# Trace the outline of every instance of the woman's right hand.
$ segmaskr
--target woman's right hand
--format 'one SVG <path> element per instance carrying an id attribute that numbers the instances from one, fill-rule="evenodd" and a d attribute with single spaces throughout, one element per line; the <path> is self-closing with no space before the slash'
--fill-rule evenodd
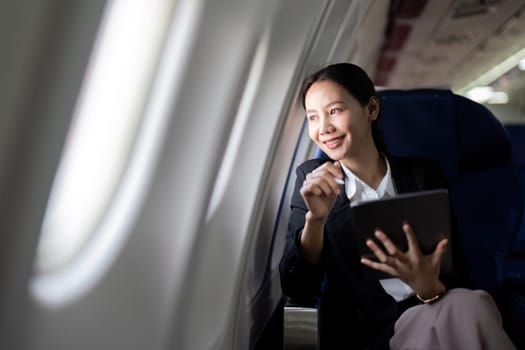
<path id="1" fill-rule="evenodd" d="M 309 210 L 309 219 L 325 221 L 335 202 L 336 197 L 341 193 L 340 185 L 336 181 L 343 181 L 343 173 L 338 161 L 333 162 L 327 162 L 315 169 L 309 174 L 306 177 L 301 188 L 300 192 Z"/>
<path id="2" fill-rule="evenodd" d="M 342 171 L 339 162 L 326 162 L 306 176 L 302 186 L 300 192 L 309 210 L 305 217 L 305 225 L 301 233 L 300 240 L 300 245 L 302 252 L 308 261 L 314 265 L 319 263 L 323 244 L 323 236 L 324 224 L 328 215 L 334 204 L 337 196 L 341 191 L 336 179 L 341 182 L 343 178 Z"/>

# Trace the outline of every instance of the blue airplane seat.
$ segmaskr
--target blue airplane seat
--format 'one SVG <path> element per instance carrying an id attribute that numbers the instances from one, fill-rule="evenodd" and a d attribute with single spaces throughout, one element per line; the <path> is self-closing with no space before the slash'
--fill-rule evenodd
<path id="1" fill-rule="evenodd" d="M 452 208 L 458 224 L 467 258 L 471 267 L 470 277 L 476 286 L 494 293 L 502 284 L 505 276 L 505 263 L 521 220 L 524 193 L 520 191 L 521 181 L 512 163 L 510 140 L 504 127 L 487 108 L 477 103 L 455 94 L 449 90 L 435 89 L 418 89 L 414 90 L 385 90 L 380 92 L 382 116 L 377 123 L 382 132 L 389 153 L 400 156 L 415 156 L 434 159 L 440 164 L 448 182 Z"/>
<path id="2" fill-rule="evenodd" d="M 514 239 L 510 248 L 510 255 L 506 263 L 506 278 L 521 286 L 521 288 L 525 287 L 525 209 L 522 213 L 521 224 L 519 229 Z M 525 125 L 514 124 L 512 125 L 506 125 L 505 127 L 510 137 L 512 148 L 511 154 L 516 167 L 518 169 L 522 183 L 522 193 L 525 193 Z"/>
<path id="3" fill-rule="evenodd" d="M 329 159 L 329 158 L 320 148 L 316 147 L 315 149 L 314 158 L 317 159 Z"/>
<path id="4" fill-rule="evenodd" d="M 506 124 L 505 127 L 509 135 L 511 143 L 512 148 L 511 152 L 513 160 L 516 165 L 521 171 L 525 173 L 525 125 L 515 124 Z"/>
<path id="5" fill-rule="evenodd" d="M 524 209 L 520 228 L 512 244 L 510 254 L 506 264 L 506 277 L 510 282 L 510 286 L 508 296 L 508 304 L 509 316 L 508 314 L 509 333 L 512 337 L 518 349 L 525 349 L 525 334 L 522 327 L 525 323 L 525 211 Z M 512 148 L 512 157 L 514 162 L 520 173 L 523 185 L 522 192 L 525 193 L 525 125 L 515 124 L 507 124 L 505 126 L 510 137 Z"/>

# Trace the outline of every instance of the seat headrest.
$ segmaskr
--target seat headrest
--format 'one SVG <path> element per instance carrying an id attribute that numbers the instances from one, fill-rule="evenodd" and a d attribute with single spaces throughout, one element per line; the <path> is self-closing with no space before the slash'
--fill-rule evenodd
<path id="1" fill-rule="evenodd" d="M 499 167 L 512 164 L 511 145 L 509 136 L 503 125 L 493 114 L 489 109 L 482 105 L 459 95 L 454 95 L 455 103 L 456 116 L 458 124 L 458 138 L 460 161 L 460 171 L 463 173 Z"/>
<path id="2" fill-rule="evenodd" d="M 514 162 L 520 169 L 525 170 L 525 152 L 523 152 L 525 149 L 525 125 L 517 124 L 508 124 L 504 126 L 509 135 L 512 149 L 511 151 L 512 157 Z"/>
<path id="3" fill-rule="evenodd" d="M 398 156 L 408 156 L 434 159 L 440 164 L 444 172 L 448 177 L 458 175 L 459 171 L 458 145 L 456 135 L 457 129 L 454 110 L 453 95 L 450 90 L 426 89 L 418 89 L 416 90 L 383 90 L 378 93 L 381 105 L 381 110 L 377 126 L 381 131 L 389 153 Z"/>
<path id="4" fill-rule="evenodd" d="M 378 121 L 378 126 L 381 131 L 390 154 L 401 156 L 413 156 L 433 159 L 439 162 L 445 174 L 448 178 L 457 176 L 463 173 L 492 168 L 512 163 L 510 143 L 508 135 L 503 126 L 489 110 L 480 104 L 444 89 L 416 89 L 414 90 L 384 90 L 379 92 L 381 103 L 381 115 Z"/>

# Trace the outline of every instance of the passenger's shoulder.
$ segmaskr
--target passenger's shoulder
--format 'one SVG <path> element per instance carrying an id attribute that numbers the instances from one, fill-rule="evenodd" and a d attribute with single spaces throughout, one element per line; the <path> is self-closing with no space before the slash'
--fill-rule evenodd
<path id="1" fill-rule="evenodd" d="M 387 156 L 389 162 L 391 166 L 401 167 L 406 168 L 420 168 L 428 170 L 437 170 L 441 168 L 438 162 L 434 160 L 429 158 L 411 157 L 405 157 Z"/>
<path id="2" fill-rule="evenodd" d="M 324 163 L 330 160 L 326 159 L 309 159 L 300 164 L 297 168 L 298 171 L 301 171 L 305 173 L 309 173 L 310 172 Z"/>
<path id="3" fill-rule="evenodd" d="M 447 182 L 442 169 L 438 162 L 434 160 L 426 158 L 408 157 L 394 157 L 388 159 L 391 166 L 393 176 L 408 176 L 413 178 L 420 189 L 447 188 Z"/>

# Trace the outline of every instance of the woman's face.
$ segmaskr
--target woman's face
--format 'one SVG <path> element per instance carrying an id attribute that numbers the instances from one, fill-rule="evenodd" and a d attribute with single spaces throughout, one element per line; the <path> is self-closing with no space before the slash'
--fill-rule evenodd
<path id="1" fill-rule="evenodd" d="M 314 82 L 307 92 L 305 97 L 306 117 L 308 122 L 309 136 L 321 150 L 334 160 L 351 159 L 365 153 L 368 147 L 375 147 L 373 142 L 371 124 L 377 117 L 379 110 L 378 98 L 372 97 L 367 106 L 362 106 L 356 98 L 340 85 L 330 80 Z"/>

